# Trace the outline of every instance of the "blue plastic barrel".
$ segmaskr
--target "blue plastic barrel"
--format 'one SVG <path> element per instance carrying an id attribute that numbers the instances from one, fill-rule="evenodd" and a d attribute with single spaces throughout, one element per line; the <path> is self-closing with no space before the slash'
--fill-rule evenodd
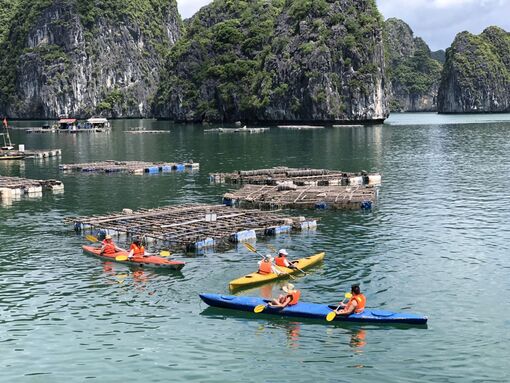
<path id="1" fill-rule="evenodd" d="M 159 173 L 159 167 L 157 166 L 153 166 L 151 167 L 145 168 L 145 172 L 151 174 Z"/>

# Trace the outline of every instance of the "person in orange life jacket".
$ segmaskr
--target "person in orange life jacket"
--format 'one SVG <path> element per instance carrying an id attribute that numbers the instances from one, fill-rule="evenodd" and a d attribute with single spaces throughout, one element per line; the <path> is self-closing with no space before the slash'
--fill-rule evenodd
<path id="1" fill-rule="evenodd" d="M 130 259 L 134 257 L 141 257 L 145 256 L 145 251 L 144 247 L 141 242 L 140 238 L 136 237 L 135 237 L 130 247 L 130 250 L 128 254 L 128 259 Z"/>
<path id="2" fill-rule="evenodd" d="M 104 240 L 102 242 L 102 246 L 100 252 L 101 255 L 104 254 L 110 255 L 119 252 L 123 251 L 124 250 L 116 246 L 112 239 L 111 235 L 106 235 Z"/>
<path id="3" fill-rule="evenodd" d="M 263 260 L 259 261 L 258 264 L 259 266 L 258 273 L 263 275 L 272 274 L 272 273 L 276 274 L 280 274 L 282 273 L 273 263 L 273 257 L 270 255 L 266 255 Z"/>
<path id="4" fill-rule="evenodd" d="M 278 255 L 275 259 L 275 262 L 276 266 L 282 267 L 286 267 L 292 269 L 296 269 L 296 265 L 295 267 L 292 262 L 291 262 L 287 259 L 288 253 L 285 249 L 280 249 L 278 253 Z"/>
<path id="5" fill-rule="evenodd" d="M 359 284 L 353 284 L 351 287 L 351 291 L 352 297 L 346 305 L 342 301 L 339 305 L 340 307 L 334 312 L 338 315 L 349 315 L 353 313 L 362 313 L 365 307 L 366 303 L 366 297 L 361 293 L 360 289 Z"/>
<path id="6" fill-rule="evenodd" d="M 287 294 L 281 294 L 277 299 L 273 299 L 269 304 L 270 307 L 277 308 L 284 308 L 288 306 L 292 306 L 298 303 L 301 293 L 299 290 L 295 289 L 294 284 L 288 283 L 281 288 Z"/>

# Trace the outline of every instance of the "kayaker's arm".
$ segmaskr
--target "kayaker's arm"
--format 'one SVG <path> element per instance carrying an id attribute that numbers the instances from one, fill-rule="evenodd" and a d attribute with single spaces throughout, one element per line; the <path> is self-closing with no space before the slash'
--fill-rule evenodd
<path id="1" fill-rule="evenodd" d="M 352 314 L 355 310 L 357 306 L 357 301 L 353 300 L 351 303 L 346 306 L 342 304 L 345 307 L 341 310 L 336 310 L 334 311 L 338 314 L 336 315 L 348 315 Z"/>
<path id="2" fill-rule="evenodd" d="M 270 307 L 277 308 L 284 308 L 292 301 L 292 297 L 286 295 L 285 300 L 281 301 L 280 299 L 276 300 L 274 300 L 268 304 Z"/>

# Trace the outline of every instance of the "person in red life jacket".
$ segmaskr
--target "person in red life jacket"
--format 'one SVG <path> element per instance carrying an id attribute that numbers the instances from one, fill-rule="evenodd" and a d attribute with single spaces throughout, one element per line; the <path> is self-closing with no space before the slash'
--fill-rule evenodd
<path id="1" fill-rule="evenodd" d="M 366 297 L 361 293 L 359 284 L 353 284 L 351 287 L 351 291 L 352 297 L 346 305 L 342 301 L 339 305 L 339 308 L 334 312 L 338 315 L 349 315 L 353 313 L 357 313 L 358 314 L 363 312 L 366 305 Z"/>
<path id="2" fill-rule="evenodd" d="M 272 273 L 277 274 L 281 274 L 281 272 L 274 266 L 273 261 L 273 257 L 270 255 L 266 255 L 263 260 L 259 261 L 258 264 L 259 266 L 258 273 L 263 275 L 272 274 Z"/>
<path id="3" fill-rule="evenodd" d="M 111 255 L 124 250 L 116 246 L 112 239 L 111 235 L 106 235 L 104 240 L 102 242 L 102 246 L 100 251 L 100 255 Z"/>
<path id="4" fill-rule="evenodd" d="M 270 307 L 277 308 L 284 308 L 290 306 L 296 305 L 299 301 L 301 292 L 295 288 L 294 284 L 288 283 L 281 288 L 286 293 L 280 295 L 277 299 L 273 299 L 269 304 Z"/>
<path id="5" fill-rule="evenodd" d="M 128 255 L 128 259 L 144 257 L 145 255 L 145 249 L 142 243 L 141 242 L 140 238 L 136 237 L 135 237 L 130 247 L 130 250 Z"/>
<path id="6" fill-rule="evenodd" d="M 291 262 L 287 259 L 288 253 L 285 249 L 280 249 L 278 253 L 278 255 L 275 259 L 275 262 L 276 266 L 280 267 L 284 267 L 292 269 L 296 269 L 296 265 L 295 267 L 292 262 Z"/>

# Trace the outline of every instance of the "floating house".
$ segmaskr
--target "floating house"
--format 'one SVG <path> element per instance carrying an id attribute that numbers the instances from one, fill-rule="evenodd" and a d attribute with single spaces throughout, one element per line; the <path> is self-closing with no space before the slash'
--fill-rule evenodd
<path id="1" fill-rule="evenodd" d="M 87 120 L 84 126 L 84 128 L 93 129 L 97 131 L 102 131 L 106 129 L 110 129 L 111 127 L 110 123 L 106 118 L 102 118 L 92 117 Z"/>
<path id="2" fill-rule="evenodd" d="M 78 129 L 77 124 L 77 119 L 71 118 L 62 118 L 57 122 L 58 126 L 58 129 L 65 130 L 76 130 Z"/>

